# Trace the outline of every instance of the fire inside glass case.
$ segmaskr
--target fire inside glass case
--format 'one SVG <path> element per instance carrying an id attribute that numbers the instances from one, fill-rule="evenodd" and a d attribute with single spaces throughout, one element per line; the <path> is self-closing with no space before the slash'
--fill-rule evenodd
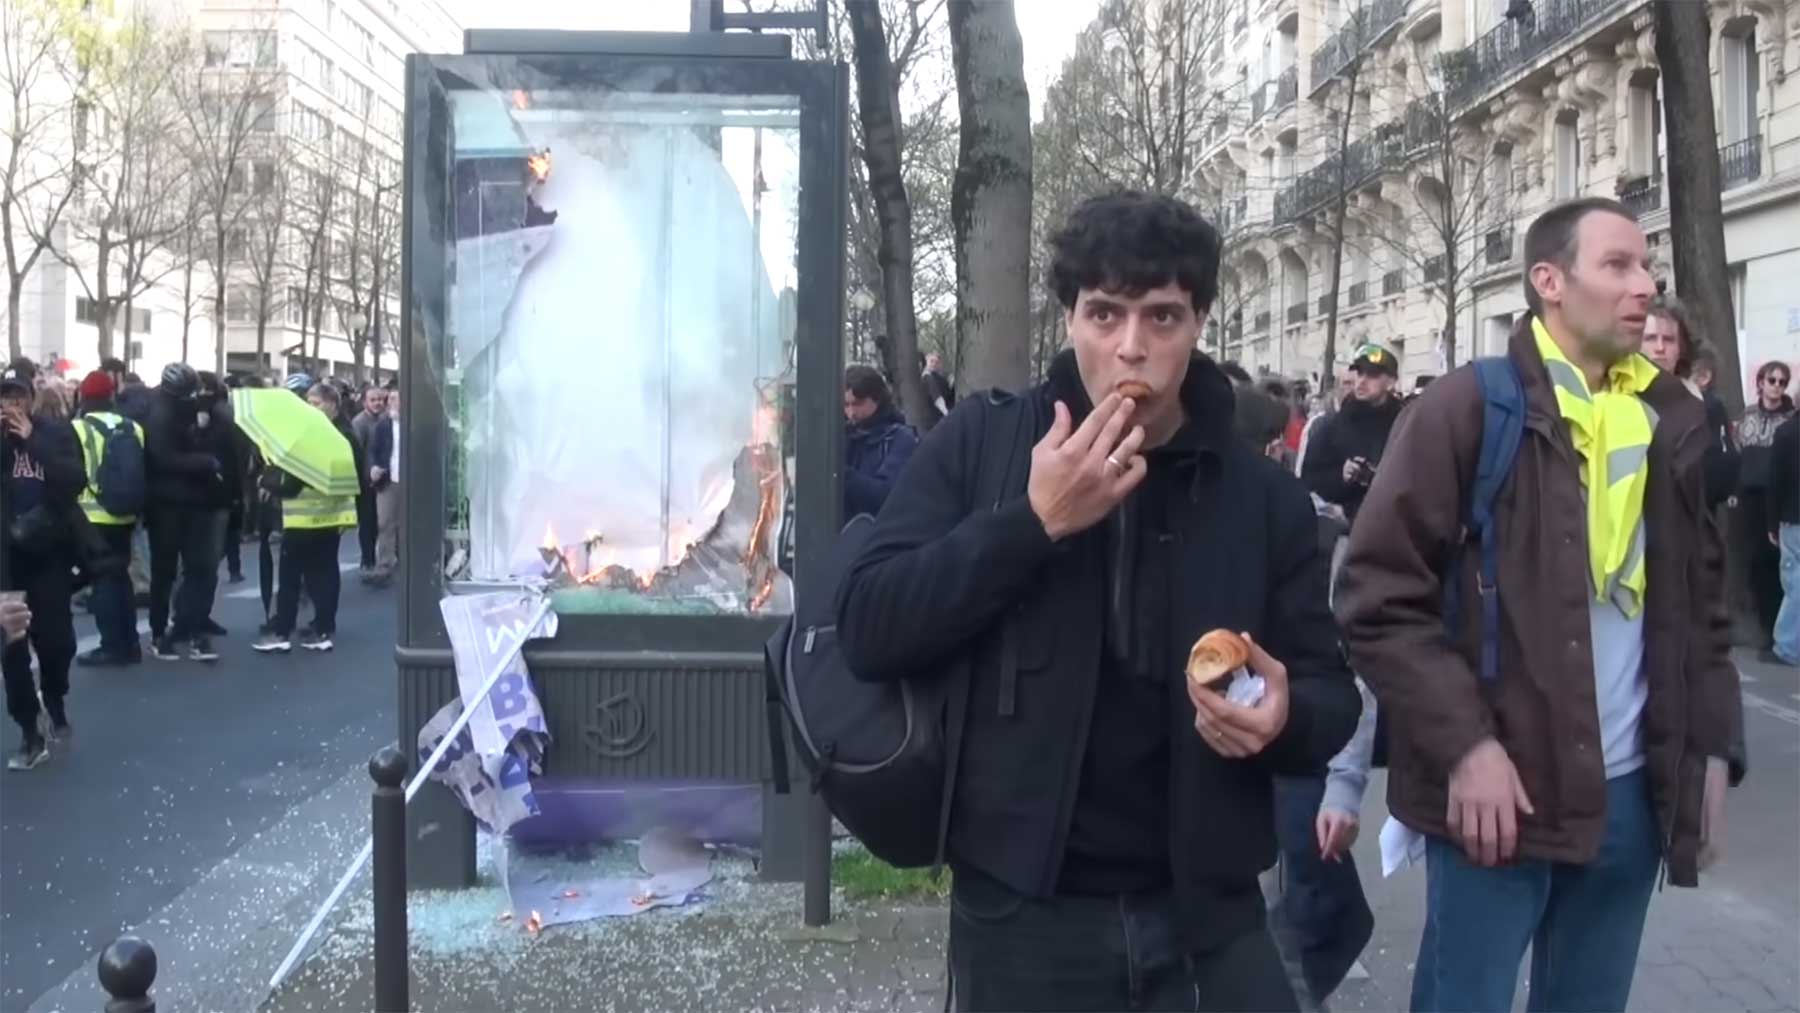
<path id="1" fill-rule="evenodd" d="M 791 443 L 799 164 L 799 111 L 796 99 L 601 90 L 476 87 L 449 90 L 450 195 L 445 357 L 440 369 L 449 428 L 444 576 L 453 585 L 549 580 L 561 613 L 783 614 L 792 609 L 792 585 L 780 566 L 793 474 Z"/>

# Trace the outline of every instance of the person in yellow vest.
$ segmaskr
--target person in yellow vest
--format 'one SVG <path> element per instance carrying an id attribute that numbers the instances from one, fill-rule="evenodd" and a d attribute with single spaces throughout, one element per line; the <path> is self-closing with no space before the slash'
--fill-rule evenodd
<path id="1" fill-rule="evenodd" d="M 272 466 L 265 469 L 262 481 L 280 497 L 283 525 L 275 608 L 269 631 L 253 642 L 253 650 L 264 653 L 290 652 L 296 639 L 304 650 L 331 651 L 341 584 L 338 555 L 341 532 L 358 524 L 353 496 L 325 496 L 283 471 Z M 308 402 L 338 423 L 341 418 L 338 391 L 327 382 L 314 384 L 306 394 Z M 296 638 L 294 634 L 302 586 L 315 607 L 311 626 Z"/>
<path id="2" fill-rule="evenodd" d="M 144 434 L 141 425 L 117 412 L 113 379 L 104 371 L 89 372 L 78 387 L 79 405 L 74 427 L 83 458 L 86 482 L 78 503 L 106 550 L 94 572 L 89 608 L 94 617 L 100 640 L 98 646 L 77 656 L 82 666 L 124 666 L 142 662 L 129 565 L 136 513 L 113 513 L 101 501 L 101 469 L 112 435 L 123 427 L 135 443 L 135 453 L 130 446 L 114 447 L 113 455 L 136 453 L 136 464 L 122 472 L 108 472 L 109 487 L 117 480 L 113 476 L 123 473 L 125 482 L 136 484 L 136 494 L 125 498 L 143 500 L 143 457 Z M 109 488 L 107 498 L 117 510 L 117 489 Z"/>

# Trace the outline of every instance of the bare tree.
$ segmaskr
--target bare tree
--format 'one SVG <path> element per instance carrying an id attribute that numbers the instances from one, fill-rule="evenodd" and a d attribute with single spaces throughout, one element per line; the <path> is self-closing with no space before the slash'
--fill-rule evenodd
<path id="1" fill-rule="evenodd" d="M 22 358 L 21 305 L 24 281 L 53 240 L 59 222 L 78 190 L 78 177 L 69 154 L 73 140 L 72 84 L 62 74 L 72 55 L 75 25 L 72 6 L 59 0 L 8 0 L 0 5 L 0 97 L 10 110 L 0 134 L 5 148 L 4 164 L 0 166 L 0 243 L 4 244 L 7 275 L 7 332 L 9 359 Z"/>
<path id="2" fill-rule="evenodd" d="M 182 109 L 195 186 L 208 251 L 215 332 L 215 371 L 225 371 L 228 285 L 232 282 L 234 265 L 247 259 L 248 246 L 245 222 L 252 204 L 250 191 L 239 182 L 276 126 L 280 76 L 276 59 L 276 32 L 260 26 L 231 33 L 209 33 L 202 45 L 202 58 L 193 62 L 182 82 Z"/>
<path id="3" fill-rule="evenodd" d="M 76 157 L 80 160 L 87 197 L 66 219 L 68 242 L 54 248 L 59 259 L 71 270 L 94 309 L 100 359 L 116 355 L 115 327 L 121 319 L 125 327 L 125 348 L 129 351 L 133 302 L 181 266 L 173 250 L 186 228 L 189 163 L 177 146 L 165 142 L 180 122 L 175 84 L 193 55 L 185 26 L 164 20 L 149 7 L 137 7 L 118 25 L 94 29 L 80 48 L 82 66 L 77 97 L 78 130 Z"/>
<path id="4" fill-rule="evenodd" d="M 1013 0 L 950 0 L 949 23 L 958 94 L 960 147 L 951 205 L 958 283 L 958 338 L 964 345 L 965 360 L 957 383 L 964 391 L 983 387 L 1020 388 L 1028 380 L 1030 323 L 1027 299 L 1031 203 L 1031 140 L 1029 102 L 1023 72 L 1023 56 Z"/>
<path id="5" fill-rule="evenodd" d="M 1670 234 L 1677 291 L 1700 316 L 1699 327 L 1716 349 L 1719 376 L 1732 377 L 1732 382 L 1714 386 L 1733 418 L 1743 410 L 1742 370 L 1736 338 L 1723 227 L 1721 167 L 1719 160 L 1709 61 L 1711 42 L 1710 5 L 1674 0 L 1656 0 L 1654 29 L 1656 57 L 1663 76 L 1669 181 Z"/>
<path id="6" fill-rule="evenodd" d="M 290 223 L 295 173 L 291 151 L 284 138 L 272 141 L 248 167 L 249 195 L 243 218 L 246 238 L 245 262 L 250 294 L 250 309 L 256 329 L 255 359 L 258 369 L 266 368 L 268 328 L 284 319 L 288 308 L 287 288 L 289 255 L 294 242 Z"/>

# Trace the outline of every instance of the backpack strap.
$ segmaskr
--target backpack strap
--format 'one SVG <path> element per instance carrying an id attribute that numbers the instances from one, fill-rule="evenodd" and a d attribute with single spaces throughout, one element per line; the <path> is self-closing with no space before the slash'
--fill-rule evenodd
<path id="1" fill-rule="evenodd" d="M 790 790 L 790 778 L 785 731 L 785 709 L 780 690 L 772 644 L 764 643 L 765 706 L 771 757 L 771 782 L 776 794 L 787 794 Z M 790 617 L 787 621 L 788 640 L 799 634 L 797 626 Z"/>
<path id="2" fill-rule="evenodd" d="M 1009 421 L 999 409 L 1005 402 L 998 399 L 1007 395 L 989 394 L 982 441 L 975 472 L 973 510 L 999 510 L 1017 485 L 1028 482 L 1030 455 L 1040 417 L 1041 405 L 1032 391 L 1015 396 L 1016 411 Z M 944 864 L 955 791 L 973 681 L 967 662 L 957 676 L 964 683 L 948 693 L 945 750 L 945 778 L 939 817 L 934 877 Z M 1009 635 L 1003 634 L 1001 665 L 1001 693 L 1003 704 L 1016 693 L 1018 646 Z M 1006 464 L 997 469 L 992 466 L 1004 444 Z"/>
<path id="3" fill-rule="evenodd" d="M 1509 357 L 1489 357 L 1476 360 L 1473 364 L 1483 402 L 1481 439 L 1475 478 L 1469 491 L 1464 526 L 1464 541 L 1473 537 L 1478 543 L 1478 593 L 1481 600 L 1481 650 L 1479 674 L 1483 682 L 1492 682 L 1498 675 L 1499 627 L 1495 503 L 1512 470 L 1524 431 L 1525 401 L 1522 382 Z M 1460 568 L 1462 548 L 1459 543 L 1446 568 L 1444 593 L 1446 629 L 1453 633 L 1460 620 Z"/>

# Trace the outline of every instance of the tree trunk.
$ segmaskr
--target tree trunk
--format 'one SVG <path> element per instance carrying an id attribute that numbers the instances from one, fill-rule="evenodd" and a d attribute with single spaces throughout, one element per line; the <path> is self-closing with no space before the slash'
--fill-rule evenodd
<path id="1" fill-rule="evenodd" d="M 1714 390 L 1734 418 L 1744 409 L 1743 377 L 1732 305 L 1723 226 L 1721 173 L 1709 67 L 1710 5 L 1676 0 L 1658 0 L 1655 5 L 1655 53 L 1662 72 L 1667 135 L 1670 235 L 1677 292 L 1698 316 L 1698 329 L 1715 350 L 1718 362 Z"/>
<path id="2" fill-rule="evenodd" d="M 113 244 L 108 228 L 102 225 L 96 244 L 95 286 L 93 296 L 97 333 L 97 349 L 99 358 L 104 359 L 114 356 L 113 328 L 114 303 L 110 287 L 110 267 Z"/>
<path id="3" fill-rule="evenodd" d="M 1351 61 L 1342 85 L 1346 99 L 1336 150 L 1338 161 L 1338 176 L 1333 213 L 1331 259 L 1329 273 L 1327 328 L 1320 372 L 1321 386 L 1332 392 L 1329 396 L 1335 399 L 1337 387 L 1335 380 L 1336 341 L 1339 319 L 1339 293 L 1344 243 L 1344 230 L 1347 211 L 1349 138 L 1354 114 L 1356 89 L 1361 57 Z"/>
<path id="4" fill-rule="evenodd" d="M 911 208 L 902 173 L 901 146 L 901 118 L 896 82 L 878 2 L 853 2 L 845 5 L 853 40 L 865 165 L 880 228 L 878 259 L 883 291 L 882 302 L 888 339 L 895 361 L 892 375 L 898 387 L 902 409 L 909 422 L 922 431 L 931 417 L 922 380 L 914 302 L 914 258 Z"/>
<path id="5" fill-rule="evenodd" d="M 192 245 L 190 240 L 186 254 L 186 262 L 183 268 L 181 358 L 183 362 L 187 361 L 189 353 L 191 327 L 193 314 L 192 294 L 194 269 L 192 255 Z"/>
<path id="6" fill-rule="evenodd" d="M 218 373 L 222 376 L 225 346 L 227 271 L 225 257 L 226 238 L 222 222 L 215 230 L 214 259 L 214 303 L 215 317 L 214 326 L 216 346 L 215 355 Z"/>
<path id="7" fill-rule="evenodd" d="M 17 279 L 9 287 L 7 295 L 9 362 L 23 359 L 21 336 L 22 286 Z"/>
<path id="8" fill-rule="evenodd" d="M 1459 309 L 1459 301 L 1456 291 L 1456 286 L 1447 284 L 1445 300 L 1445 324 L 1442 334 L 1444 353 L 1444 372 L 1448 372 L 1456 367 L 1457 322 Z M 1472 334 L 1472 358 L 1480 357 L 1480 349 L 1474 346 L 1474 338 Z"/>
<path id="9" fill-rule="evenodd" d="M 1021 389 L 1029 379 L 1030 320 L 1027 296 L 1031 215 L 1031 141 L 1028 93 L 1023 76 L 1023 56 L 1013 0 L 953 0 L 947 8 L 959 105 L 959 156 L 952 189 L 952 216 L 958 294 L 957 333 L 966 354 L 957 384 L 965 391 L 991 387 Z"/>

